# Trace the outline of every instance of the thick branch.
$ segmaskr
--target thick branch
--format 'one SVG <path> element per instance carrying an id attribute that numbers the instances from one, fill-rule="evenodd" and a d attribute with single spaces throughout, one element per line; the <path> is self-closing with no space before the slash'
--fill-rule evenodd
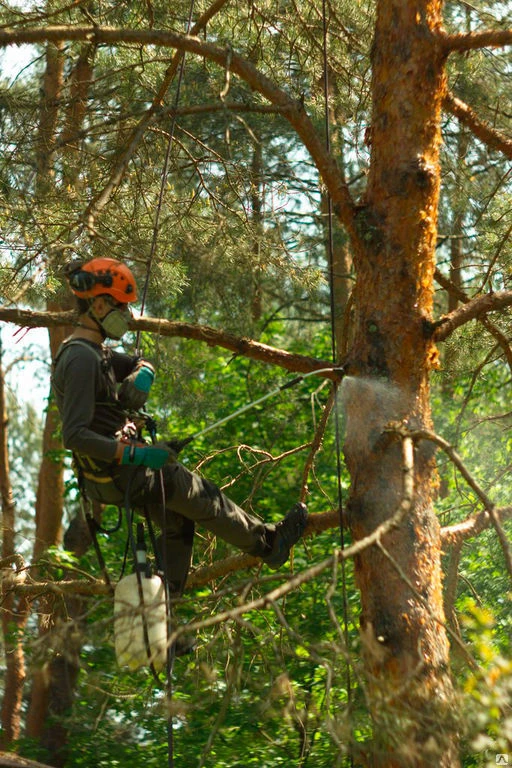
<path id="1" fill-rule="evenodd" d="M 291 372 L 307 373 L 321 369 L 332 368 L 332 364 L 327 361 L 292 353 L 243 337 L 238 337 L 232 334 L 205 326 L 154 318 L 143 317 L 131 319 L 130 329 L 134 331 L 140 330 L 167 337 L 179 337 L 191 339 L 206 343 L 210 346 L 219 346 L 236 354 L 280 367 Z M 76 318 L 74 312 L 37 312 L 0 306 L 0 321 L 9 322 L 26 328 L 66 326 L 73 323 Z M 322 373 L 323 378 L 337 379 L 336 373 Z"/>
<path id="2" fill-rule="evenodd" d="M 443 105 L 445 109 L 455 116 L 479 139 L 491 148 L 500 151 L 508 158 L 512 160 L 512 140 L 504 134 L 494 128 L 486 122 L 480 119 L 474 111 L 466 104 L 451 93 L 447 93 L 444 98 Z"/>
<path id="3" fill-rule="evenodd" d="M 79 40 L 112 46 L 122 43 L 140 46 L 154 45 L 166 48 L 174 48 L 206 58 L 235 74 L 279 109 L 295 130 L 310 154 L 331 196 L 334 210 L 353 238 L 357 240 L 359 236 L 355 225 L 353 200 L 335 159 L 325 146 L 325 142 L 306 113 L 301 101 L 293 98 L 254 66 L 250 61 L 236 53 L 228 46 L 223 48 L 195 37 L 182 35 L 166 30 L 140 30 L 94 26 L 72 26 L 61 25 L 38 28 L 30 27 L 20 29 L 5 28 L 0 31 L 0 46 L 41 43 L 47 41 Z"/>
<path id="4" fill-rule="evenodd" d="M 490 47 L 501 47 L 512 44 L 512 29 L 507 29 L 503 30 L 489 30 L 481 32 L 477 32 L 454 34 L 451 35 L 447 34 L 442 35 L 442 42 L 446 53 L 457 52 L 461 52 Z"/>
<path id="5" fill-rule="evenodd" d="M 456 329 L 474 319 L 479 318 L 489 312 L 502 310 L 512 305 L 512 291 L 502 291 L 494 293 L 490 293 L 476 298 L 463 305 L 441 319 L 437 324 L 433 337 L 437 342 L 446 340 Z"/>

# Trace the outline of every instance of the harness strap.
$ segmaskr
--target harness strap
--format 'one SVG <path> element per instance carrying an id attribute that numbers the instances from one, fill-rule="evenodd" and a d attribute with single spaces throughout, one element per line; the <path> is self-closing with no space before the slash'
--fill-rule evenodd
<path id="1" fill-rule="evenodd" d="M 99 545 L 97 534 L 98 530 L 102 530 L 101 527 L 97 523 L 92 512 L 92 504 L 82 492 L 80 496 L 81 501 L 81 505 L 88 527 L 101 571 L 104 577 L 105 582 L 108 586 L 111 593 L 114 593 L 114 588 L 110 579 L 104 558 Z"/>

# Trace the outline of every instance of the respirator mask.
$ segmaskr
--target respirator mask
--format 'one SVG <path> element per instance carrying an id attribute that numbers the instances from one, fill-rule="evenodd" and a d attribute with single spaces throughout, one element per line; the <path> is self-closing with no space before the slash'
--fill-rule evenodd
<path id="1" fill-rule="evenodd" d="M 120 340 L 129 329 L 129 324 L 132 318 L 131 311 L 127 305 L 112 305 L 112 309 L 101 319 L 96 314 L 89 310 L 90 315 L 99 326 L 104 337 L 116 340 Z"/>

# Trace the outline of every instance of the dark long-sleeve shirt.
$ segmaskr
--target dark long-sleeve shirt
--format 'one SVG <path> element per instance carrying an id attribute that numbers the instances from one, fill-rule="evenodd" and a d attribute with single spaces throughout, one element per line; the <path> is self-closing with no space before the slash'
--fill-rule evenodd
<path id="1" fill-rule="evenodd" d="M 65 447 L 77 454 L 108 463 L 113 461 L 117 447 L 117 441 L 114 436 L 126 423 L 127 417 L 117 397 L 117 383 L 121 382 L 134 368 L 138 359 L 85 340 L 70 339 L 64 342 L 57 355 L 52 378 L 52 383 L 58 409 L 62 420 L 63 440 Z"/>

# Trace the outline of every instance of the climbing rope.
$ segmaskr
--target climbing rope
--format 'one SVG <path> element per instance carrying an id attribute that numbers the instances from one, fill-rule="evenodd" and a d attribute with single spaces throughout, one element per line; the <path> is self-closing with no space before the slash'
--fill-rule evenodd
<path id="1" fill-rule="evenodd" d="M 165 157 L 163 167 L 161 173 L 161 180 L 158 200 L 154 219 L 152 239 L 150 250 L 146 266 L 146 272 L 141 301 L 140 317 L 144 313 L 151 272 L 156 250 L 160 228 L 160 220 L 168 174 L 177 116 L 177 112 L 179 104 L 181 89 L 185 66 L 185 53 L 183 53 L 181 58 L 176 88 L 174 103 L 171 115 L 171 121 Z M 191 0 L 187 23 L 186 34 L 189 35 L 191 28 L 195 0 Z M 138 354 L 140 350 L 140 328 L 137 332 L 136 343 L 136 350 Z"/>
<path id="2" fill-rule="evenodd" d="M 334 257 L 334 236 L 332 199 L 330 194 L 327 190 L 328 222 L 327 251 L 328 255 L 330 296 L 330 309 L 332 360 L 335 366 L 338 361 L 338 354 L 336 338 L 336 319 Z M 329 100 L 328 33 L 327 0 L 323 0 L 322 7 L 323 39 L 323 53 L 325 121 L 325 132 L 326 152 L 331 153 L 331 144 Z M 337 498 L 339 521 L 340 545 L 342 552 L 345 548 L 345 526 L 343 518 L 343 501 L 341 451 L 341 434 L 339 412 L 335 402 L 334 412 L 337 486 Z M 347 652 L 349 648 L 349 634 L 348 630 L 349 618 L 347 591 L 346 560 L 342 557 L 341 564 L 343 626 L 344 639 Z M 347 656 L 346 674 L 347 700 L 349 711 L 352 707 L 352 685 L 350 663 Z M 350 767 L 354 766 L 352 751 L 350 748 Z M 340 382 L 333 381 L 332 387 L 336 390 Z"/>
<path id="3" fill-rule="evenodd" d="M 160 220 L 168 174 L 175 129 L 178 108 L 185 65 L 185 54 L 183 53 L 181 58 L 171 119 L 169 134 L 164 162 L 161 174 L 161 180 L 158 201 L 155 213 L 151 245 L 146 267 L 146 272 L 141 301 L 140 317 L 144 313 L 152 268 L 157 246 L 160 227 Z M 173 690 L 172 679 L 174 660 L 174 644 L 168 643 L 168 647 L 166 671 L 166 692 L 168 716 L 167 721 L 168 761 L 168 768 L 174 768 L 174 741 L 172 707 Z M 169 639 L 172 631 L 171 605 L 168 585 L 165 577 L 166 565 L 164 560 L 163 567 L 163 581 L 165 586 L 168 609 L 167 614 L 168 628 L 167 635 Z M 165 499 L 165 493 L 162 470 L 159 470 L 162 495 L 163 530 L 165 530 L 167 513 Z M 186 34 L 190 33 L 194 8 L 194 0 L 191 0 L 186 29 Z M 136 354 L 140 354 L 141 336 L 140 328 L 138 329 L 136 339 Z"/>

